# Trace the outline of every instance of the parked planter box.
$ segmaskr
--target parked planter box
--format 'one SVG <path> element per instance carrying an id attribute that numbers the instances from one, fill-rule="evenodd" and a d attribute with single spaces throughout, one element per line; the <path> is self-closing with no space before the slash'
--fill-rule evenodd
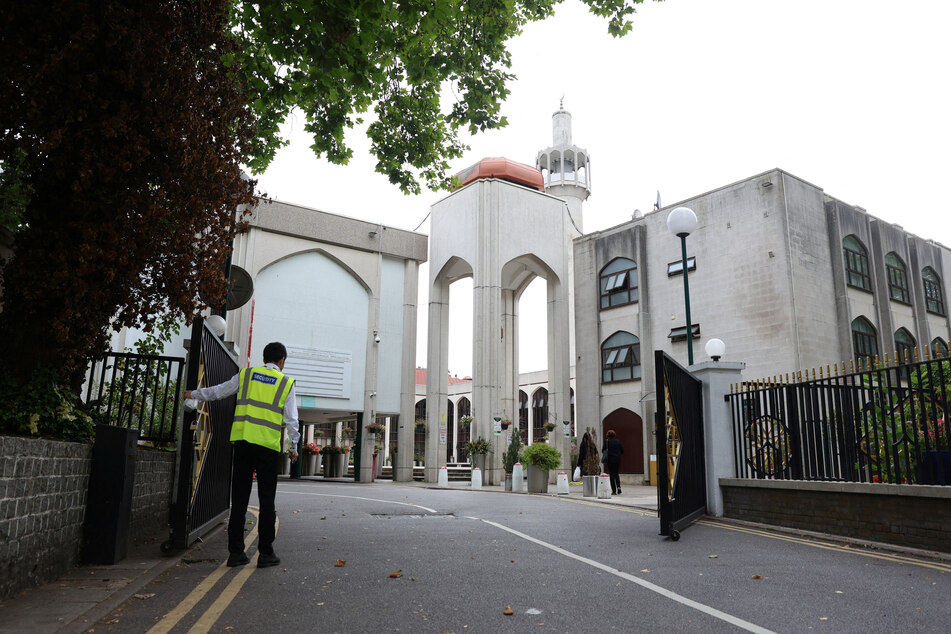
<path id="1" fill-rule="evenodd" d="M 528 465 L 527 470 L 527 484 L 529 493 L 547 493 L 548 489 L 548 470 L 541 469 L 533 465 Z"/>
<path id="2" fill-rule="evenodd" d="M 582 477 L 583 493 L 583 497 L 597 497 L 598 476 L 590 476 L 586 475 Z"/>

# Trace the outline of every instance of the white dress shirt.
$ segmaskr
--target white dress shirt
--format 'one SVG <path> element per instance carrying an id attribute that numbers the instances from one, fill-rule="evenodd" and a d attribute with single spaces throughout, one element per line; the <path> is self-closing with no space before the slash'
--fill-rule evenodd
<path id="1" fill-rule="evenodd" d="M 216 401 L 234 394 L 238 392 L 240 374 L 235 374 L 231 379 L 217 385 L 191 390 L 191 398 L 202 401 Z M 300 437 L 295 385 L 293 383 L 284 405 L 283 414 L 283 423 L 287 428 L 290 436 L 292 451 L 296 451 L 297 444 Z M 272 363 L 266 363 L 265 366 L 270 369 L 281 371 L 277 365 Z"/>

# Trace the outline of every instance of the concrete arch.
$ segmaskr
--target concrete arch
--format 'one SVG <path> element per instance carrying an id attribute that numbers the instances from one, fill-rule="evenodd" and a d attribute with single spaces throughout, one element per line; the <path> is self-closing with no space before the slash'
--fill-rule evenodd
<path id="1" fill-rule="evenodd" d="M 325 249 L 317 247 L 318 248 L 305 249 L 285 254 L 263 265 L 254 275 L 255 278 L 274 266 L 292 258 L 312 253 L 320 254 L 330 260 L 351 275 L 367 292 L 371 298 L 373 295 L 372 286 L 353 268 L 349 264 L 338 257 L 333 253 Z"/>

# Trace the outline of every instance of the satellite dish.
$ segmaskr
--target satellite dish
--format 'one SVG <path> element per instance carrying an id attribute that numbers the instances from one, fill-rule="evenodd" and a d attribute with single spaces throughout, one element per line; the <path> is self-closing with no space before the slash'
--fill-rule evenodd
<path id="1" fill-rule="evenodd" d="M 233 310 L 239 308 L 246 304 L 252 297 L 254 288 L 253 281 L 249 273 L 239 266 L 232 265 L 230 281 L 227 296 L 227 310 Z"/>

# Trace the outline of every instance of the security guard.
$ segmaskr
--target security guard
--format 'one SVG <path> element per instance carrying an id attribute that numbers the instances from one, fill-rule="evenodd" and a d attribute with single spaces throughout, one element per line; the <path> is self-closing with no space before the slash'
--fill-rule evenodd
<path id="1" fill-rule="evenodd" d="M 232 567 L 246 564 L 250 561 L 244 549 L 244 531 L 247 509 L 255 471 L 257 476 L 260 511 L 259 520 L 258 568 L 276 566 L 280 561 L 273 549 L 276 521 L 275 498 L 281 451 L 281 425 L 287 426 L 292 447 L 296 448 L 300 436 L 294 380 L 282 373 L 287 354 L 285 346 L 277 341 L 266 345 L 263 354 L 265 366 L 243 369 L 229 380 L 218 385 L 184 392 L 184 397 L 204 401 L 214 401 L 238 393 L 230 439 L 234 446 L 233 461 L 231 510 L 228 527 L 229 554 L 227 565 Z M 292 462 L 296 462 L 298 456 L 296 450 L 290 452 Z"/>

